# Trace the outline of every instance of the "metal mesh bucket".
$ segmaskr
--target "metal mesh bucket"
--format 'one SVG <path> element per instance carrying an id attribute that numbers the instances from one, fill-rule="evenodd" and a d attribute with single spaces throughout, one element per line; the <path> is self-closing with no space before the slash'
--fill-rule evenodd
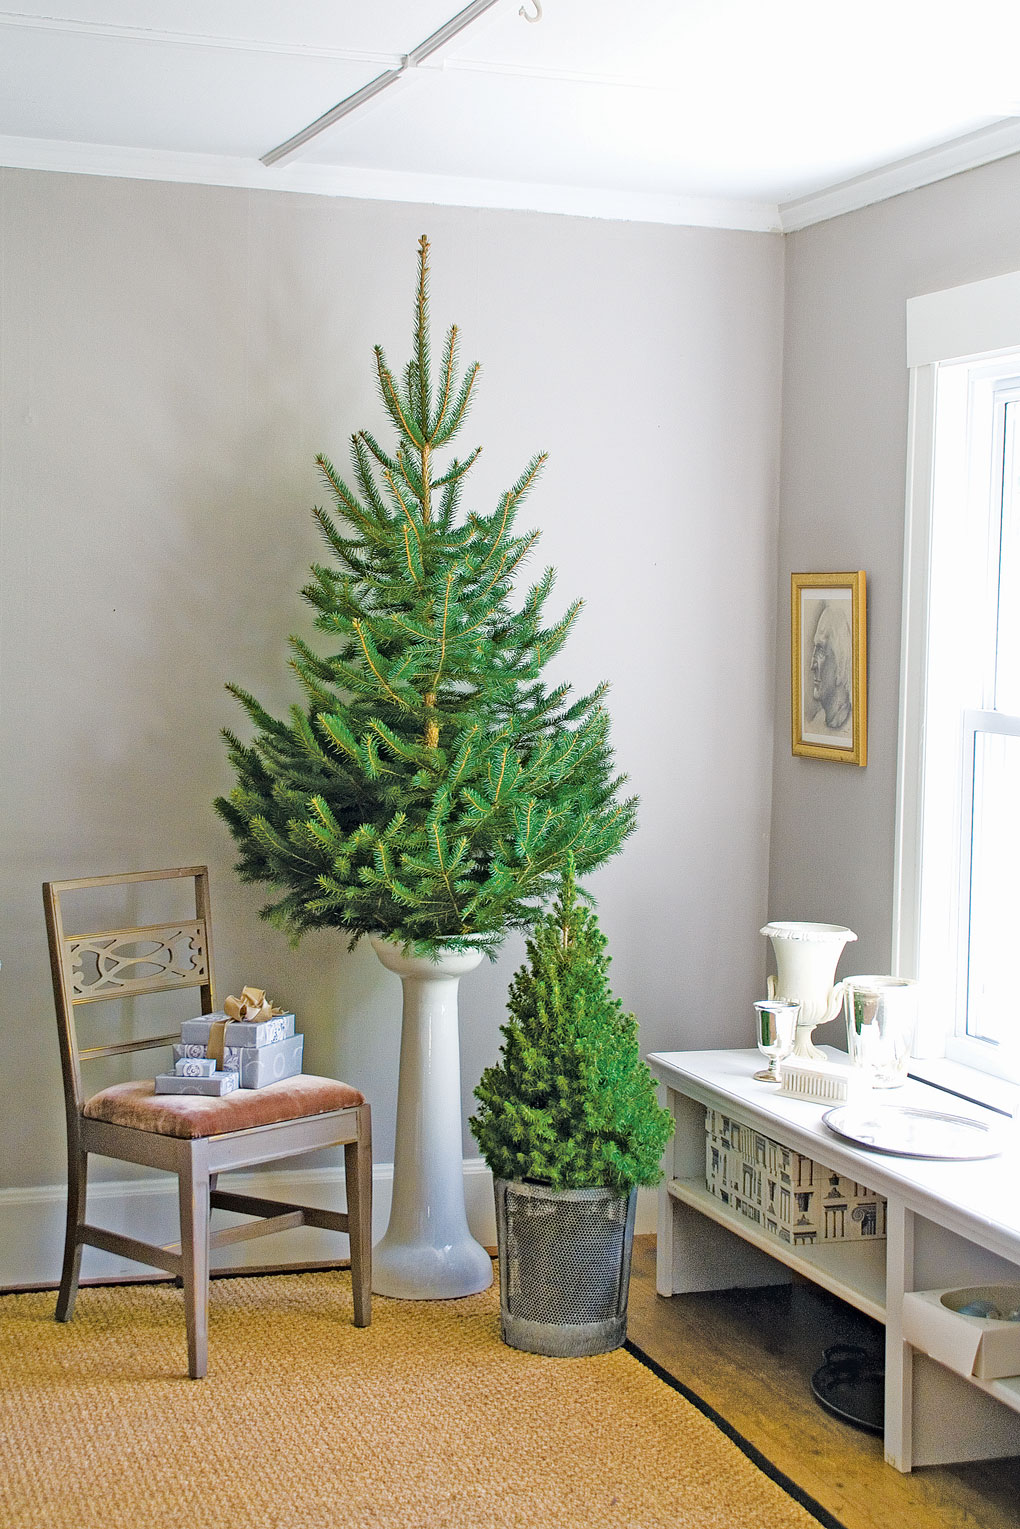
<path id="1" fill-rule="evenodd" d="M 503 1339 L 517 1349 L 553 1356 L 580 1356 L 608 1352 L 624 1342 L 636 1198 L 636 1189 L 629 1194 L 607 1189 L 557 1190 L 516 1181 L 495 1180 L 495 1192 Z"/>

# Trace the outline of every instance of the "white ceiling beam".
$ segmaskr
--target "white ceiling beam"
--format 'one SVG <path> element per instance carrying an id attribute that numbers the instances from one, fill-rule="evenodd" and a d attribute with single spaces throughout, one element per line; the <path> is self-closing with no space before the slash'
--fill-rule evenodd
<path id="1" fill-rule="evenodd" d="M 355 63 L 398 64 L 399 56 L 391 53 L 267 39 L 244 35 L 189 32 L 159 28 L 27 15 L 19 12 L 0 11 L 0 26 L 21 31 L 40 31 L 105 40 L 117 40 L 146 43 L 163 43 L 192 48 L 314 59 L 323 58 Z"/>
<path id="2" fill-rule="evenodd" d="M 362 66 L 376 65 L 398 73 L 407 55 L 384 51 L 265 39 L 248 35 L 187 32 L 139 26 L 28 16 L 23 13 L 0 11 L 0 28 L 50 32 L 95 39 L 162 44 L 237 53 L 266 54 L 281 58 L 328 59 Z M 476 58 L 445 58 L 437 67 L 466 73 L 617 88 L 674 93 L 677 84 L 673 73 L 624 75 Z M 1002 116 L 1014 113 L 1017 102 L 1001 108 Z"/>
<path id="3" fill-rule="evenodd" d="M 471 3 L 403 57 L 397 68 L 387 70 L 339 103 L 299 132 L 261 157 L 261 163 L 268 167 L 282 162 L 297 153 L 310 141 L 396 83 L 406 74 L 443 48 L 500 0 L 473 0 Z"/>

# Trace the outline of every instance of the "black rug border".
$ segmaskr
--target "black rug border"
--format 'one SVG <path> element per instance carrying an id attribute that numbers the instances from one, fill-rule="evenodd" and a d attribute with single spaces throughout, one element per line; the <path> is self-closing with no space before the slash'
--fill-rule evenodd
<path id="1" fill-rule="evenodd" d="M 712 1423 L 763 1473 L 816 1519 L 826 1529 L 847 1529 L 843 1523 L 773 1463 L 714 1408 L 684 1383 L 651 1358 L 628 1337 L 623 1346 L 625 1351 L 681 1396 Z"/>

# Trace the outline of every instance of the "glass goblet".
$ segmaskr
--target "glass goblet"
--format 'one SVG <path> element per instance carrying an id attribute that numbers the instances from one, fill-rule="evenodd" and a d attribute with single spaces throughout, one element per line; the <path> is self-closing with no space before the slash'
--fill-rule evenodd
<path id="1" fill-rule="evenodd" d="M 778 998 L 755 1002 L 756 1020 L 756 1040 L 759 1051 L 770 1060 L 768 1069 L 754 1073 L 754 1078 L 761 1081 L 780 1083 L 777 1067 L 778 1061 L 790 1054 L 793 1048 L 800 1006 L 799 1002 Z"/>

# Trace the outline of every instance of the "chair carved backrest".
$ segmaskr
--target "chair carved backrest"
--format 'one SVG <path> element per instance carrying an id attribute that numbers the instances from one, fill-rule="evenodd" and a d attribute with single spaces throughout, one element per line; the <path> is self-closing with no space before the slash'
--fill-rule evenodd
<path id="1" fill-rule="evenodd" d="M 214 985 L 209 906 L 208 870 L 204 865 L 165 870 L 44 883 L 43 892 L 68 1117 L 79 1115 L 85 1101 L 81 1077 L 81 1062 L 169 1045 L 179 1037 L 176 1033 L 151 1036 L 116 1044 L 79 1048 L 74 1010 L 91 1002 L 130 998 L 167 990 L 200 988 L 203 1013 L 214 1010 Z M 186 879 L 194 881 L 194 917 L 160 924 L 74 933 L 65 931 L 61 899 L 65 894 L 87 889 Z"/>

